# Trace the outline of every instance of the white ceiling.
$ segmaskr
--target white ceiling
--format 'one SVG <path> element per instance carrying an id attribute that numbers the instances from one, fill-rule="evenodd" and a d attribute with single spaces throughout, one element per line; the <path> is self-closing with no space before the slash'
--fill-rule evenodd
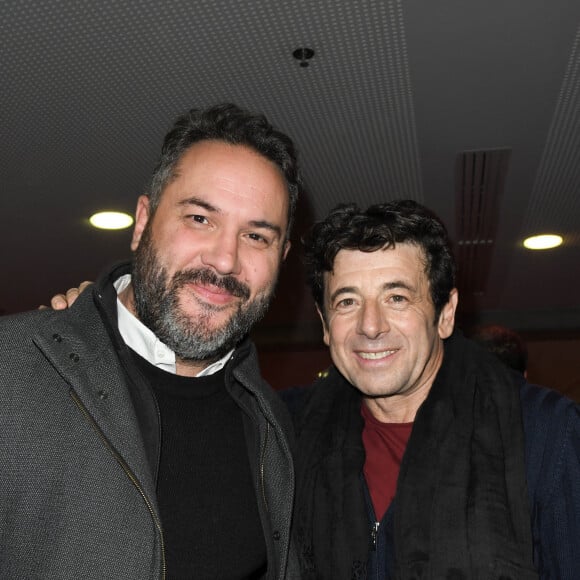
<path id="1" fill-rule="evenodd" d="M 438 211 L 457 240 L 457 216 L 465 191 L 455 183 L 458 155 L 467 151 L 508 149 L 507 172 L 497 187 L 497 205 L 491 208 L 493 239 L 484 256 L 471 256 L 486 284 L 475 297 L 468 287 L 462 299 L 484 319 L 502 322 L 522 330 L 580 329 L 580 3 L 576 0 L 449 0 L 443 3 L 426 0 L 164 0 L 6 0 L 0 3 L 0 162 L 1 268 L 0 310 L 11 312 L 31 308 L 83 279 L 92 279 L 112 261 L 128 256 L 129 233 L 103 233 L 90 229 L 86 217 L 99 208 L 133 210 L 157 157 L 163 135 L 176 115 L 191 107 L 230 101 L 263 113 L 297 141 L 309 195 L 302 201 L 299 228 L 341 201 L 357 200 L 362 205 L 400 197 L 415 198 Z M 297 289 L 298 253 L 282 278 L 284 305 L 276 303 L 266 325 L 286 336 L 302 336 L 315 323 L 310 302 Z M 565 236 L 563 248 L 533 255 L 521 248 L 522 236 L 551 229 Z M 291 54 L 298 47 L 311 47 L 316 53 L 308 67 L 301 67 Z"/>

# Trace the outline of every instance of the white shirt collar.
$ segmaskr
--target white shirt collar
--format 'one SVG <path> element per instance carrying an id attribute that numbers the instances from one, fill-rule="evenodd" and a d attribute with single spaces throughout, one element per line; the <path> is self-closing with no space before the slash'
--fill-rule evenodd
<path id="1" fill-rule="evenodd" d="M 167 372 L 176 374 L 176 357 L 174 352 L 157 338 L 153 332 L 147 327 L 126 308 L 117 295 L 118 329 L 125 343 L 142 357 L 155 366 Z M 198 373 L 198 377 L 211 375 L 222 369 L 228 361 L 233 353 L 233 349 L 219 360 L 213 363 Z M 118 295 L 131 283 L 131 275 L 126 273 L 113 283 Z"/>

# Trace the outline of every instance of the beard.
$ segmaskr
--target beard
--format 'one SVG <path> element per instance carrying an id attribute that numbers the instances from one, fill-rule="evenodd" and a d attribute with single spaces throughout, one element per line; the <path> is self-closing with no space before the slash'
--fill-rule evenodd
<path id="1" fill-rule="evenodd" d="M 202 361 L 209 364 L 220 359 L 237 344 L 266 313 L 274 293 L 275 282 L 261 291 L 256 298 L 250 300 L 251 293 L 249 287 L 232 276 L 219 276 L 212 269 L 204 268 L 180 270 L 169 279 L 166 268 L 162 266 L 151 238 L 150 230 L 147 226 L 136 252 L 132 272 L 132 283 L 137 317 L 183 361 Z M 192 316 L 184 312 L 180 305 L 180 291 L 189 283 L 209 284 L 225 290 L 240 300 L 235 310 L 221 326 L 212 325 L 215 314 L 222 311 L 223 307 L 206 303 L 193 296 L 200 308 Z"/>

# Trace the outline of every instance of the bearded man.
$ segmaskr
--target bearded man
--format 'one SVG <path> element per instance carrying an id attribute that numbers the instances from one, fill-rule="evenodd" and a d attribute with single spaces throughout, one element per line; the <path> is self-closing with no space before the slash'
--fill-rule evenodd
<path id="1" fill-rule="evenodd" d="M 290 226 L 301 184 L 293 144 L 287 136 L 274 129 L 263 116 L 250 114 L 230 104 L 202 111 L 193 109 L 178 119 L 167 136 L 148 193 L 138 199 L 133 239 L 134 263 L 115 267 L 66 311 L 44 310 L 1 319 L 0 419 L 2 423 L 0 525 L 0 578 L 88 579 L 284 578 L 287 562 L 294 483 L 289 421 L 282 403 L 260 377 L 254 346 L 247 338 L 248 331 L 263 316 L 270 302 L 281 263 L 288 251 Z"/>

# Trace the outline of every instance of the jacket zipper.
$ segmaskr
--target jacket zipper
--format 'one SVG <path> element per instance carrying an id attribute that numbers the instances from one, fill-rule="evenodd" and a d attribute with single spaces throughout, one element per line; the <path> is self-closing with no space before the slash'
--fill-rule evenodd
<path id="1" fill-rule="evenodd" d="M 377 541 L 378 531 L 380 526 L 380 522 L 375 521 L 373 525 L 371 527 L 370 538 L 371 536 L 371 549 L 376 552 L 377 546 Z"/>
<path id="2" fill-rule="evenodd" d="M 138 481 L 124 460 L 113 448 L 86 408 L 73 390 L 70 390 L 70 396 L 85 418 L 93 428 L 102 442 L 118 463 L 143 499 L 159 533 L 161 554 L 161 580 L 166 580 L 166 564 L 164 540 L 161 524 L 150 502 Z"/>
<path id="3" fill-rule="evenodd" d="M 266 432 L 262 449 L 260 460 L 260 484 L 262 496 L 266 511 L 269 513 L 269 509 L 265 491 L 265 457 L 268 440 L 269 436 L 270 424 L 266 422 Z"/>

